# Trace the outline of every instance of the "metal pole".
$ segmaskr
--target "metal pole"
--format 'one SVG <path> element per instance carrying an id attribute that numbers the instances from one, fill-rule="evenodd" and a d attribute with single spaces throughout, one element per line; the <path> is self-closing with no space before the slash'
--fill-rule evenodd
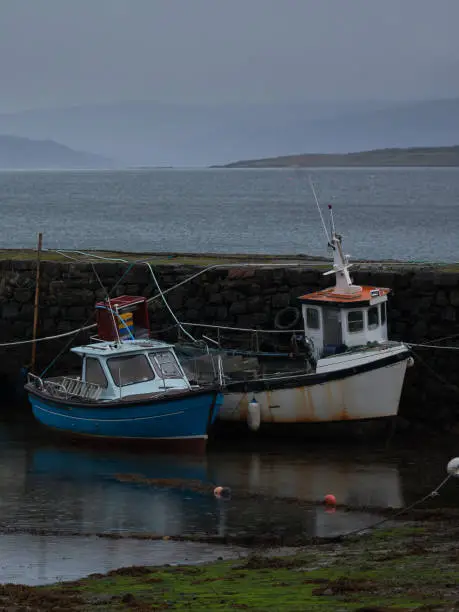
<path id="1" fill-rule="evenodd" d="M 42 235 L 41 231 L 38 235 L 37 255 L 36 266 L 36 285 L 35 290 L 34 309 L 33 332 L 32 354 L 31 359 L 31 370 L 33 374 L 35 370 L 36 354 L 36 341 L 38 322 L 39 300 L 40 278 L 40 259 L 42 247 Z"/>

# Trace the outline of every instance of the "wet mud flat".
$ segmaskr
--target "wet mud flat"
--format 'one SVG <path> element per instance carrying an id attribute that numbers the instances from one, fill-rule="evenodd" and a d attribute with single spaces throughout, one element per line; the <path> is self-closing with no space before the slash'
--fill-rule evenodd
<path id="1" fill-rule="evenodd" d="M 5 584 L 0 587 L 0 608 L 12 611 L 53 610 L 81 611 L 86 610 L 290 610 L 320 610 L 374 612 L 398 612 L 416 610 L 427 612 L 459 610 L 459 512 L 451 510 L 445 511 L 427 510 L 413 512 L 402 522 L 389 522 L 359 536 L 313 539 L 309 543 L 297 548 L 293 554 L 278 556 L 268 547 L 252 547 L 238 559 L 224 560 L 193 566 L 186 565 L 153 567 L 141 566 L 126 567 L 72 582 L 64 582 L 49 586 L 30 587 Z"/>

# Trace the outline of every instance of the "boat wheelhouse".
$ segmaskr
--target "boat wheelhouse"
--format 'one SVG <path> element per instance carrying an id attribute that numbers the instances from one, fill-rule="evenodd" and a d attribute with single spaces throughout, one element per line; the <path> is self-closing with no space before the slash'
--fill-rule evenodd
<path id="1" fill-rule="evenodd" d="M 186 375 L 171 345 L 148 339 L 149 325 L 146 298 L 134 296 L 123 296 L 96 304 L 96 310 L 99 336 L 92 343 L 70 349 L 81 358 L 81 373 L 76 376 L 63 376 L 46 379 L 30 374 L 26 387 L 35 418 L 50 428 L 75 435 L 121 440 L 146 440 L 168 446 L 185 446 L 201 450 L 205 448 L 209 428 L 216 416 L 221 400 L 217 384 L 192 384 Z"/>

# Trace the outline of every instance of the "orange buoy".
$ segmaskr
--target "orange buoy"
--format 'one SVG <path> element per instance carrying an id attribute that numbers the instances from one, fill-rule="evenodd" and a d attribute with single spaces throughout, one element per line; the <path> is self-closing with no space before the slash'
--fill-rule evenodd
<path id="1" fill-rule="evenodd" d="M 336 504 L 336 500 L 335 496 L 331 494 L 327 494 L 326 496 L 325 494 L 324 500 L 325 504 L 329 506 L 335 506 Z"/>
<path id="2" fill-rule="evenodd" d="M 228 487 L 216 486 L 218 487 L 215 487 L 213 492 L 215 497 L 220 498 L 229 499 L 231 496 L 231 489 Z"/>

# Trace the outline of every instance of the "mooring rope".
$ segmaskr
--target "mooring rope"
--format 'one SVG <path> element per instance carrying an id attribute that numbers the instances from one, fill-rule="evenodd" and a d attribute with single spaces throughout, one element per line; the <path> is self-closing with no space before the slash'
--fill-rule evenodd
<path id="1" fill-rule="evenodd" d="M 405 343 L 407 342 L 403 343 L 410 348 L 414 347 L 419 348 L 428 348 L 432 349 L 449 350 L 455 351 L 459 350 L 459 346 L 447 346 L 428 344 L 427 344 Z"/>
<path id="2" fill-rule="evenodd" d="M 438 486 L 430 492 L 410 505 L 399 510 L 395 515 L 384 518 L 366 527 L 355 529 L 340 535 L 339 538 L 346 538 L 378 527 L 383 524 L 396 519 L 405 513 L 420 505 L 429 499 L 438 496 L 439 492 L 454 475 L 455 474 L 448 474 Z"/>

